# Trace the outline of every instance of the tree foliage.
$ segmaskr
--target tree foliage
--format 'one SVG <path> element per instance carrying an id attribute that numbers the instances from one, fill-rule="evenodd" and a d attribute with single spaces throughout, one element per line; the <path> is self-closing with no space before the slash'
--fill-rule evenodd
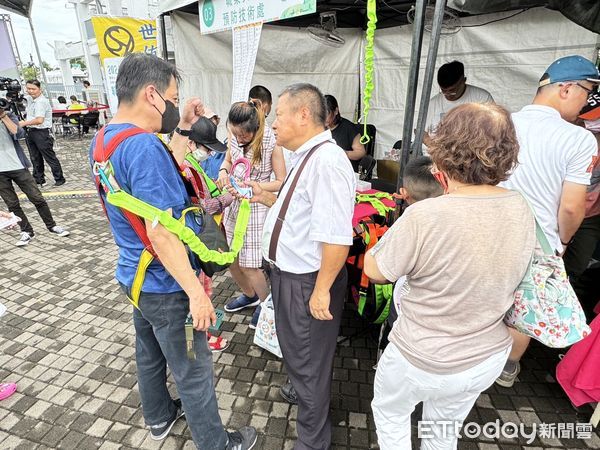
<path id="1" fill-rule="evenodd" d="M 26 81 L 32 79 L 39 79 L 41 76 L 40 68 L 33 63 L 31 62 L 22 67 L 21 71 L 21 75 L 24 81 Z"/>
<path id="2" fill-rule="evenodd" d="M 71 65 L 78 64 L 82 70 L 85 70 L 87 67 L 85 61 L 86 60 L 82 57 L 76 57 L 78 58 L 74 58 L 69 61 Z"/>

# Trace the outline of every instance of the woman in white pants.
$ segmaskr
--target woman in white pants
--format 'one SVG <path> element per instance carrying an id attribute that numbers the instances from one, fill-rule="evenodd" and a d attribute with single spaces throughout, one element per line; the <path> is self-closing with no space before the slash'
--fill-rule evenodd
<path id="1" fill-rule="evenodd" d="M 508 112 L 498 105 L 469 103 L 458 107 L 447 113 L 437 128 L 429 151 L 434 164 L 448 182 L 447 195 L 424 200 L 410 206 L 365 259 L 365 272 L 374 282 L 393 282 L 403 275 L 408 274 L 409 292 L 402 300 L 402 312 L 390 335 L 390 342 L 379 362 L 375 380 L 373 408 L 380 448 L 384 450 L 411 449 L 410 416 L 416 404 L 423 401 L 423 417 L 420 427 L 423 449 L 455 449 L 461 425 L 481 392 L 489 387 L 501 372 L 513 342 L 502 318 L 513 302 L 512 295 L 525 273 L 535 245 L 535 221 L 529 206 L 520 194 L 495 186 L 506 178 L 517 162 L 518 145 L 514 127 Z"/>

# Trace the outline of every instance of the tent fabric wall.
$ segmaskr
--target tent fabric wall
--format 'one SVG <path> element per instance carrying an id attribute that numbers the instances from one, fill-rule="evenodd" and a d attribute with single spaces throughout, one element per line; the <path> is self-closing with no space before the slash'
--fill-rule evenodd
<path id="1" fill-rule="evenodd" d="M 557 12 L 537 7 L 513 18 L 478 27 L 463 28 L 457 34 L 445 36 L 440 40 L 436 69 L 442 64 L 456 59 L 464 62 L 467 82 L 488 90 L 497 102 L 511 111 L 517 111 L 531 101 L 537 88 L 537 82 L 548 65 L 557 58 L 571 54 L 580 54 L 595 61 L 595 50 L 598 40 L 598 35 L 578 26 Z M 381 158 L 402 136 L 405 98 L 408 81 L 412 35 L 412 25 L 376 31 L 375 44 L 375 88 L 368 121 L 377 127 L 376 155 Z M 462 19 L 462 25 L 476 24 L 504 17 L 509 14 L 503 13 Z M 426 33 L 424 41 L 419 86 L 422 82 L 430 34 Z M 439 92 L 435 76 L 431 96 Z"/>
<path id="2" fill-rule="evenodd" d="M 509 19 L 477 27 L 465 27 L 457 34 L 441 37 L 437 65 L 456 59 L 461 60 L 465 65 L 468 82 L 489 90 L 496 101 L 514 112 L 531 101 L 537 87 L 537 81 L 551 61 L 559 57 L 570 54 L 580 54 L 594 60 L 599 36 L 568 20 L 558 12 L 537 7 Z M 264 25 L 253 80 L 253 84 L 265 84 L 276 96 L 286 85 L 296 82 L 309 82 L 338 97 L 343 117 L 352 118 L 360 95 L 359 81 L 364 75 L 361 65 L 364 42 L 362 29 L 340 29 L 347 42 L 342 48 L 331 48 L 310 39 L 303 29 Z M 197 15 L 176 12 L 172 14 L 177 65 L 183 76 L 181 92 L 183 98 L 198 95 L 223 118 L 228 113 L 232 82 L 231 32 L 201 35 Z M 368 121 L 377 127 L 376 156 L 381 157 L 401 138 L 410 58 L 412 25 L 377 30 L 375 40 L 375 87 Z M 463 25 L 474 25 L 506 17 L 509 12 L 461 19 Z M 429 34 L 425 34 L 419 84 L 422 84 Z M 224 121 L 222 121 L 218 135 L 224 138 Z M 434 81 L 432 95 L 440 91 Z"/>
<path id="3" fill-rule="evenodd" d="M 263 27 L 252 84 L 261 84 L 267 87 L 275 97 L 289 84 L 300 82 L 307 82 L 318 86 L 323 92 L 335 95 L 339 101 L 341 113 L 347 117 L 353 117 L 359 91 L 360 54 L 363 30 L 357 29 L 346 29 L 340 30 L 347 43 L 341 48 L 334 48 L 323 45 L 310 38 L 303 29 L 265 25 Z M 183 99 L 197 95 L 218 114 L 224 119 L 229 111 L 232 85 L 232 32 L 224 32 L 201 36 L 197 15 L 176 12 L 172 14 L 176 64 L 182 76 L 180 92 Z M 219 136 L 225 137 L 224 120 L 220 123 Z M 274 110 L 267 121 L 272 123 L 275 115 Z"/>

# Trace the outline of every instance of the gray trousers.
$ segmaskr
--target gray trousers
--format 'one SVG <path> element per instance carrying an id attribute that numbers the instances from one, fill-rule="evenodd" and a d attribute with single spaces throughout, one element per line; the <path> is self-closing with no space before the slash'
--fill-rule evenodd
<path id="1" fill-rule="evenodd" d="M 285 366 L 289 377 L 298 397 L 297 430 L 298 438 L 294 450 L 328 450 L 331 444 L 331 425 L 329 415 L 333 362 L 346 291 L 347 275 L 345 267 L 341 271 L 331 289 L 330 313 L 334 316 L 332 321 L 322 321 L 314 319 L 310 313 L 309 301 L 315 285 L 317 273 L 295 274 L 281 271 L 272 266 L 270 274 L 277 332 Z"/>

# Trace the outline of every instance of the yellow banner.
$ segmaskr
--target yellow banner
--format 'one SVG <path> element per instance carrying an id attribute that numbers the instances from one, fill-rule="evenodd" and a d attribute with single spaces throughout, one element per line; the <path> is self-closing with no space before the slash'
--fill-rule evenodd
<path id="1" fill-rule="evenodd" d="M 95 16 L 91 18 L 99 50 L 99 54 L 102 64 L 105 58 L 123 57 L 131 53 L 144 53 L 157 55 L 157 38 L 156 21 L 148 19 L 137 19 L 126 17 Z"/>

